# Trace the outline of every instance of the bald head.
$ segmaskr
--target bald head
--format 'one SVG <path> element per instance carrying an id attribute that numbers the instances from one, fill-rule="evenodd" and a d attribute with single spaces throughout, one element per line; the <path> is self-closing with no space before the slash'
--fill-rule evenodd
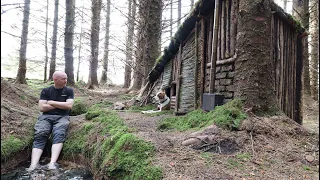
<path id="1" fill-rule="evenodd" d="M 53 77 L 54 85 L 56 88 L 62 88 L 66 85 L 67 81 L 67 74 L 65 72 L 59 71 L 57 71 L 53 73 Z"/>

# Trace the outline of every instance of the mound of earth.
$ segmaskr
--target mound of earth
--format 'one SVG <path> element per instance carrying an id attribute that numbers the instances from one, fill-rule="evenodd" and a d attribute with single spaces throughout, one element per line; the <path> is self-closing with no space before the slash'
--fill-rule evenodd
<path id="1" fill-rule="evenodd" d="M 22 136 L 26 135 L 27 131 L 30 131 L 29 127 L 31 123 L 35 121 L 38 113 L 37 106 L 38 101 L 38 97 L 36 96 L 34 91 L 30 90 L 27 85 L 14 84 L 5 80 L 1 77 L 1 140 L 9 135 L 13 135 Z"/>

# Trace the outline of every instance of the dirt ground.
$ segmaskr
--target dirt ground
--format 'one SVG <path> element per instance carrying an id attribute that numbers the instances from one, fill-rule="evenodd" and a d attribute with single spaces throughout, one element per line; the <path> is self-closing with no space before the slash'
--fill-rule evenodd
<path id="1" fill-rule="evenodd" d="M 194 135 L 193 131 L 184 132 L 172 131 L 160 131 L 156 129 L 156 124 L 162 119 L 171 115 L 167 114 L 153 117 L 136 112 L 120 111 L 118 112 L 128 126 L 136 129 L 135 134 L 139 137 L 151 142 L 155 145 L 157 151 L 155 159 L 153 163 L 160 166 L 163 170 L 165 180 L 222 179 L 319 179 L 319 112 L 317 103 L 306 103 L 303 108 L 304 112 L 304 125 L 301 126 L 285 116 L 278 116 L 266 118 L 252 116 L 244 121 L 240 131 L 232 132 L 224 130 L 218 128 L 214 128 L 214 132 L 210 130 L 201 132 L 201 135 L 211 135 L 220 144 L 214 148 L 199 148 L 184 146 L 180 143 Z M 34 123 L 38 114 L 37 103 L 40 90 L 32 90 L 25 85 L 17 85 L 1 79 L 1 139 L 10 135 L 15 135 L 20 136 L 27 132 L 30 124 Z M 75 97 L 83 96 L 88 97 L 92 104 L 102 101 L 108 101 L 113 102 L 120 101 L 124 101 L 123 94 L 127 92 L 123 89 L 115 87 L 108 87 L 106 91 L 104 86 L 97 90 L 75 89 Z M 72 119 L 77 119 L 79 123 L 84 116 L 76 116 Z M 216 151 L 218 146 L 220 151 Z M 307 102 L 313 102 L 308 99 Z"/>

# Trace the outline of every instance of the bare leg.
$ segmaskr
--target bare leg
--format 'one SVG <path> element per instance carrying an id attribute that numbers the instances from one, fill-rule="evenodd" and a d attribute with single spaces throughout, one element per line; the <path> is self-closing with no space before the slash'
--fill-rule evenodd
<path id="1" fill-rule="evenodd" d="M 43 150 L 42 149 L 34 148 L 32 150 L 31 160 L 31 164 L 29 168 L 27 169 L 30 171 L 34 170 L 37 166 L 39 162 L 41 156 L 43 152 Z"/>
<path id="2" fill-rule="evenodd" d="M 59 144 L 54 144 L 52 145 L 51 154 L 52 152 L 51 157 L 51 159 L 49 165 L 49 169 L 55 169 L 55 167 L 54 163 L 56 163 L 58 159 L 63 146 L 63 143 L 57 143 Z"/>

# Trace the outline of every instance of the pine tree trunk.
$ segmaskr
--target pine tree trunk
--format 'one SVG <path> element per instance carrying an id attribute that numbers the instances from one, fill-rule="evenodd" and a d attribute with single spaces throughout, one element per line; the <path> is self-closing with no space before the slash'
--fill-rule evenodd
<path id="1" fill-rule="evenodd" d="M 170 39 L 172 37 L 173 33 L 173 0 L 171 0 L 170 3 Z"/>
<path id="2" fill-rule="evenodd" d="M 77 77 L 76 81 L 78 82 L 79 80 L 80 65 L 81 63 L 81 57 L 82 41 L 83 28 L 84 16 L 84 2 L 82 6 L 81 20 L 81 24 L 80 37 L 79 44 L 78 59 L 77 73 Z"/>
<path id="3" fill-rule="evenodd" d="M 110 35 L 109 37 L 110 20 L 110 0 L 107 0 L 106 19 L 106 28 L 105 39 L 104 50 L 103 65 L 103 69 L 100 81 L 100 84 L 105 84 L 107 83 L 108 75 L 107 77 L 108 67 L 108 61 L 109 43 Z"/>
<path id="4" fill-rule="evenodd" d="M 50 66 L 49 77 L 48 79 L 49 81 L 52 80 L 53 73 L 55 72 L 56 64 L 56 56 L 57 42 L 57 38 L 58 20 L 58 14 L 59 4 L 59 0 L 55 0 L 54 20 L 53 29 L 52 44 L 51 57 Z"/>
<path id="5" fill-rule="evenodd" d="M 49 4 L 49 0 L 47 0 L 46 18 L 46 22 L 45 37 L 45 59 L 44 74 L 44 81 L 48 80 L 47 79 L 47 73 L 48 57 L 48 45 L 47 41 L 48 37 L 47 39 L 48 33 L 48 18 Z"/>
<path id="6" fill-rule="evenodd" d="M 101 0 L 92 0 L 92 15 L 91 34 L 90 44 L 91 50 L 91 54 L 90 63 L 89 76 L 88 87 L 89 89 L 93 89 L 97 86 L 98 86 L 97 72 L 98 64 L 99 41 L 100 21 L 101 4 Z"/>
<path id="7" fill-rule="evenodd" d="M 126 44 L 126 62 L 125 69 L 124 88 L 129 88 L 129 87 L 131 83 L 131 76 L 133 63 L 132 56 L 133 43 L 134 27 L 135 21 L 134 23 L 136 11 L 136 0 L 129 0 L 128 17 L 128 34 Z"/>
<path id="8" fill-rule="evenodd" d="M 315 0 L 311 0 L 310 7 L 310 21 L 311 43 L 311 67 L 310 72 L 311 78 L 310 76 L 311 82 L 311 95 L 313 99 L 318 101 L 319 99 L 319 49 L 319 1 Z"/>
<path id="9" fill-rule="evenodd" d="M 237 72 L 235 76 L 234 82 L 236 90 L 235 93 L 235 97 L 243 99 L 247 108 L 252 108 L 253 112 L 266 111 L 270 110 L 272 108 L 276 107 L 276 99 L 275 99 L 272 66 L 272 62 L 270 57 L 271 51 L 270 47 L 271 41 L 271 17 L 270 0 L 248 0 L 239 2 L 239 17 L 237 30 L 238 31 L 236 47 L 237 59 L 235 63 L 235 71 Z M 252 41 L 253 38 L 256 41 Z"/>
<path id="10" fill-rule="evenodd" d="M 139 5 L 138 9 L 139 9 L 138 19 L 137 36 L 137 43 L 135 53 L 136 58 L 135 59 L 133 78 L 133 83 L 131 88 L 129 89 L 134 90 L 140 90 L 143 80 L 143 65 L 144 51 L 143 53 L 144 46 L 146 42 L 146 37 L 145 33 L 146 25 L 146 18 L 144 17 L 148 17 L 147 12 L 147 7 L 148 9 L 147 3 L 149 2 L 145 1 L 139 1 Z"/>
<path id="11" fill-rule="evenodd" d="M 74 62 L 73 53 L 73 40 L 75 21 L 74 23 L 75 15 L 75 0 L 66 0 L 66 12 L 65 31 L 65 45 L 64 49 L 65 63 L 65 73 L 67 74 L 68 80 L 67 84 L 72 86 L 75 84 L 74 79 L 74 73 L 73 60 Z"/>
<path id="12" fill-rule="evenodd" d="M 144 28 L 146 36 L 146 42 L 143 50 L 145 57 L 143 60 L 143 64 L 144 70 L 143 69 L 144 77 L 144 81 L 142 85 L 144 86 L 146 83 L 149 72 L 151 71 L 154 65 L 156 60 L 159 57 L 160 53 L 159 49 L 160 45 L 161 31 L 162 7 L 162 0 L 149 0 L 149 5 L 147 13 L 148 16 L 144 16 L 147 18 L 146 22 L 146 28 Z"/>
<path id="13" fill-rule="evenodd" d="M 309 29 L 309 0 L 293 0 L 293 11 L 292 13 L 295 18 L 302 23 L 303 27 L 305 27 L 305 28 L 308 33 Z M 303 41 L 304 54 L 303 55 L 303 94 L 309 96 L 311 95 L 310 84 L 310 72 L 309 68 L 308 49 L 308 39 L 306 36 Z"/>
<path id="14" fill-rule="evenodd" d="M 26 62 L 26 52 L 27 48 L 28 32 L 29 21 L 30 9 L 30 0 L 25 0 L 24 3 L 25 3 L 24 8 L 23 15 L 22 32 L 20 46 L 20 53 L 19 66 L 17 75 L 16 80 L 15 82 L 21 84 L 27 84 L 26 77 L 26 69 L 27 71 Z"/>
<path id="15" fill-rule="evenodd" d="M 181 7 L 182 9 L 181 4 L 181 0 L 178 0 L 178 23 L 177 25 L 178 29 L 181 23 Z"/>
<path id="16" fill-rule="evenodd" d="M 191 5 L 190 6 L 192 10 L 194 6 L 194 0 L 191 0 Z"/>
<path id="17" fill-rule="evenodd" d="M 286 11 L 284 12 L 287 12 L 287 0 L 283 0 L 284 4 L 284 8 L 282 8 Z"/>

